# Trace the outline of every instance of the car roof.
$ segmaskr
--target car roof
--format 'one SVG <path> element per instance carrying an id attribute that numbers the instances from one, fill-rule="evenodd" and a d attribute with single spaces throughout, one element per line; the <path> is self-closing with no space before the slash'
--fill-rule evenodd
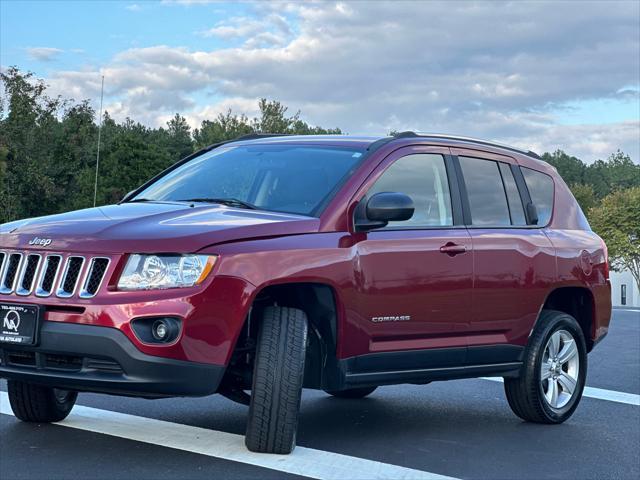
<path id="1" fill-rule="evenodd" d="M 372 150 L 395 140 L 411 140 L 432 141 L 442 144 L 461 147 L 468 146 L 483 146 L 518 154 L 526 156 L 537 160 L 541 160 L 540 156 L 531 150 L 526 150 L 492 141 L 463 136 L 434 133 L 419 133 L 411 131 L 407 131 L 388 136 L 363 136 L 341 135 L 296 135 L 254 134 L 245 136 L 232 141 L 235 144 L 328 144 Z"/>

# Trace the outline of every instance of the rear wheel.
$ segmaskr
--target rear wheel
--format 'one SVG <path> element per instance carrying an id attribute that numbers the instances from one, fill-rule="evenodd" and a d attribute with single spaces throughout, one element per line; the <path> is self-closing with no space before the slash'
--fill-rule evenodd
<path id="1" fill-rule="evenodd" d="M 334 391 L 324 390 L 328 394 L 338 398 L 351 399 L 360 399 L 365 397 L 369 395 L 375 391 L 378 387 L 363 387 L 361 388 L 356 388 L 344 390 Z"/>
<path id="2" fill-rule="evenodd" d="M 57 422 L 62 420 L 68 416 L 75 404 L 77 397 L 77 392 L 36 385 L 20 381 L 13 380 L 9 380 L 7 384 L 10 404 L 15 416 L 19 419 L 26 422 L 45 423 Z"/>
<path id="3" fill-rule="evenodd" d="M 262 453 L 286 454 L 291 453 L 295 445 L 303 379 L 308 327 L 306 314 L 301 310 L 282 307 L 267 307 L 264 312 L 263 319 L 258 336 L 249 414 L 245 443 L 249 450 Z"/>
<path id="4" fill-rule="evenodd" d="M 505 379 L 505 392 L 510 406 L 515 414 L 526 421 L 551 424 L 562 423 L 570 417 L 578 406 L 584 389 L 587 367 L 587 357 L 585 341 L 582 330 L 575 319 L 566 313 L 550 310 L 544 310 L 530 340 L 521 377 L 514 379 Z"/>

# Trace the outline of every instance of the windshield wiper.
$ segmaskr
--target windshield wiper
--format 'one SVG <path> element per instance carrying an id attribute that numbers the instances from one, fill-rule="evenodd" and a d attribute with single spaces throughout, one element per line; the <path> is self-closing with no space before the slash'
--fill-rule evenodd
<path id="1" fill-rule="evenodd" d="M 260 208 L 248 202 L 243 201 L 235 198 L 192 198 L 194 199 L 179 200 L 184 202 L 205 203 L 216 203 L 228 206 L 235 207 L 239 207 L 254 210 L 259 210 Z"/>

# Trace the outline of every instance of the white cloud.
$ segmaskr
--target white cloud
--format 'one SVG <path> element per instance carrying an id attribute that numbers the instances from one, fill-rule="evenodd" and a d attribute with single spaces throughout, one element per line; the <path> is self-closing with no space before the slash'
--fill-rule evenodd
<path id="1" fill-rule="evenodd" d="M 26 49 L 27 55 L 33 60 L 45 62 L 52 61 L 60 54 L 64 52 L 64 50 L 58 48 L 46 47 L 27 47 Z"/>
<path id="2" fill-rule="evenodd" d="M 125 5 L 125 9 L 130 11 L 137 12 L 142 10 L 142 7 L 138 4 L 130 4 L 126 6 Z"/>
<path id="3" fill-rule="evenodd" d="M 244 47 L 251 49 L 256 48 L 281 47 L 285 45 L 287 40 L 291 34 L 291 30 L 285 18 L 277 14 L 273 13 L 262 18 L 238 17 L 233 17 L 223 22 L 219 22 L 215 27 L 195 33 L 201 36 L 206 37 L 215 37 L 226 40 L 232 40 L 239 39 L 244 40 Z"/>
<path id="4" fill-rule="evenodd" d="M 553 114 L 561 104 L 601 98 L 616 98 L 640 104 L 637 90 L 630 89 L 640 79 L 640 4 L 633 2 L 457 2 L 256 3 L 254 15 L 231 18 L 200 33 L 233 42 L 241 47 L 198 52 L 182 47 L 158 46 L 121 51 L 104 68 L 108 96 L 119 106 L 118 114 L 155 124 L 178 110 L 194 123 L 224 110 L 222 101 L 209 106 L 201 101 L 210 94 L 224 98 L 240 112 L 254 108 L 258 97 L 278 99 L 295 111 L 300 108 L 308 121 L 325 126 L 338 126 L 351 133 L 382 133 L 409 128 L 484 137 L 533 147 L 543 151 L 562 148 L 591 162 L 621 147 L 639 161 L 639 118 L 615 124 L 589 125 L 563 125 Z M 47 80 L 62 93 L 73 92 L 75 98 L 96 97 L 99 72 L 56 72 Z M 169 3 L 201 3 L 190 0 Z"/>

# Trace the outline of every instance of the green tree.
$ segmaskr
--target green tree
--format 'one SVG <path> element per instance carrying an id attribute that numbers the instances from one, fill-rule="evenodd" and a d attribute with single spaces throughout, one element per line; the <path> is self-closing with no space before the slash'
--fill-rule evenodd
<path id="1" fill-rule="evenodd" d="M 584 182 L 592 185 L 597 198 L 602 198 L 616 190 L 629 188 L 635 186 L 640 186 L 640 165 L 634 163 L 629 156 L 618 150 L 617 152 L 609 156 L 606 161 L 598 160 L 586 168 L 584 178 Z"/>
<path id="2" fill-rule="evenodd" d="M 224 114 L 220 114 L 213 120 L 205 120 L 201 123 L 201 127 L 195 130 L 193 135 L 196 148 L 200 149 L 210 145 L 240 137 L 254 132 L 253 128 L 250 124 L 248 118 L 244 115 L 234 115 L 230 109 Z"/>
<path id="3" fill-rule="evenodd" d="M 607 245 L 612 268 L 616 270 L 629 269 L 640 289 L 640 187 L 634 187 L 624 190 L 619 190 L 610 194 L 603 199 L 601 205 L 591 210 L 591 224 L 594 230 L 603 238 Z"/>
<path id="4" fill-rule="evenodd" d="M 542 156 L 543 160 L 555 167 L 567 184 L 580 184 L 584 183 L 584 178 L 586 166 L 581 160 L 573 156 L 568 155 L 563 151 L 559 149 L 552 153 L 544 153 Z"/>
<path id="5" fill-rule="evenodd" d="M 304 135 L 311 134 L 315 135 L 324 134 L 342 134 L 340 128 L 329 129 L 325 129 L 321 127 L 314 127 L 309 125 L 300 118 L 301 111 L 297 111 L 293 116 L 287 116 L 288 107 L 277 101 L 270 101 L 263 98 L 259 100 L 258 106 L 260 111 L 260 116 L 253 120 L 252 125 L 254 132 L 259 133 L 286 134 Z"/>
<path id="6" fill-rule="evenodd" d="M 166 148 L 171 158 L 177 161 L 193 153 L 193 142 L 191 134 L 191 129 L 184 117 L 176 113 L 174 117 L 167 123 L 167 131 Z"/>
<path id="7" fill-rule="evenodd" d="M 53 167 L 55 162 L 53 145 L 59 132 L 58 114 L 65 104 L 60 98 L 52 99 L 46 95 L 46 87 L 42 81 L 34 79 L 32 74 L 23 75 L 17 68 L 11 67 L 0 74 L 2 85 L 2 98 L 1 103 L 7 106 L 7 111 L 3 110 L 3 116 L 0 120 L 0 144 L 4 149 L 3 160 L 3 188 L 0 194 L 0 223 L 10 219 L 35 216 L 55 211 L 56 205 L 46 201 L 50 195 L 57 187 L 53 178 L 46 173 Z"/>

